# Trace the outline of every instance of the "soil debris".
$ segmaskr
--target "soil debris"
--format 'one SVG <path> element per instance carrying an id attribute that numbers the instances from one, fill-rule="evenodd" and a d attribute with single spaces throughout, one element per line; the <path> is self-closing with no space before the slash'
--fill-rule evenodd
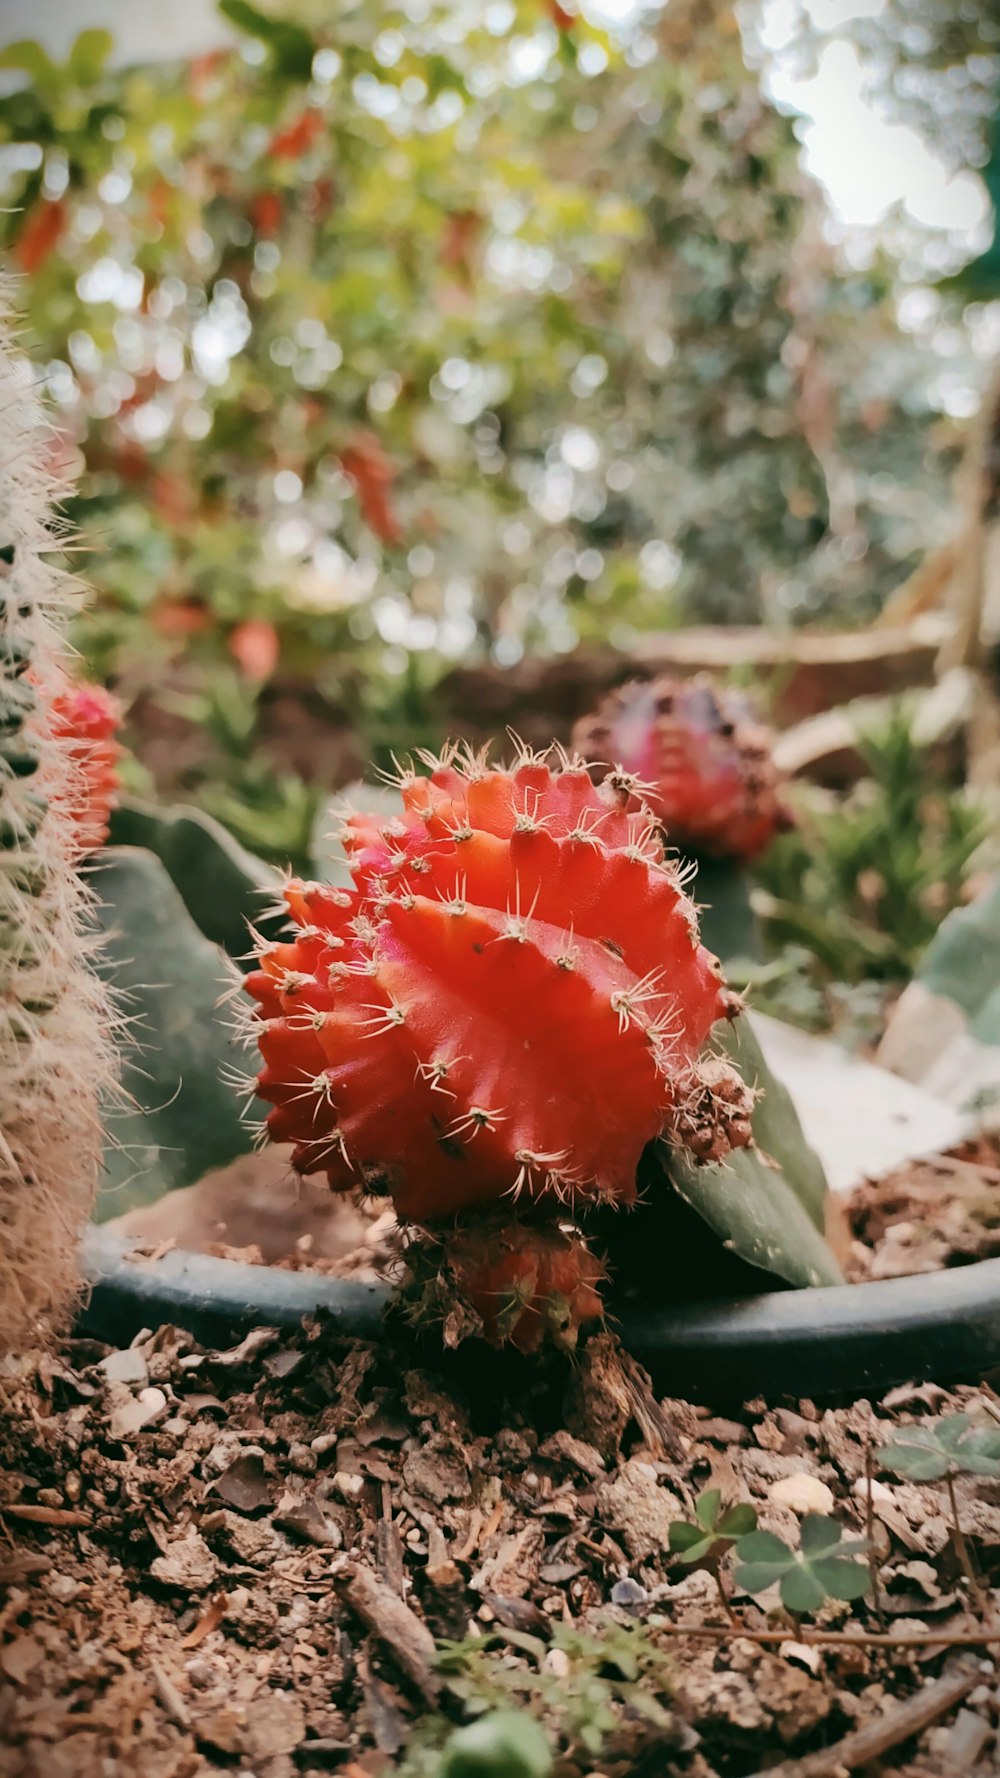
<path id="1" fill-rule="evenodd" d="M 379 1347 L 346 1341 L 321 1324 L 288 1335 L 266 1328 L 217 1353 L 170 1327 L 141 1337 L 123 1354 L 85 1340 L 5 1381 L 0 1438 L 0 1584 L 0 1740 L 5 1778 L 189 1778 L 236 1769 L 263 1778 L 347 1772 L 354 1778 L 429 1778 L 449 1727 L 498 1702 L 532 1709 L 559 1752 L 558 1778 L 739 1778 L 770 1765 L 805 1778 L 903 1721 L 896 1770 L 914 1774 L 937 1771 L 947 1735 L 964 1771 L 988 1770 L 996 1747 L 998 1693 L 990 1643 L 970 1652 L 977 1681 L 943 1692 L 954 1643 L 978 1629 L 943 1489 L 870 1472 L 872 1452 L 901 1424 L 996 1401 L 988 1389 L 911 1390 L 820 1412 L 813 1403 L 752 1403 L 725 1418 L 678 1400 L 658 1401 L 634 1365 L 616 1363 L 613 1340 L 598 1334 L 577 1358 L 508 1365 L 474 1347 L 421 1371 L 392 1335 Z M 761 1527 L 794 1542 L 803 1511 L 832 1511 L 852 1537 L 871 1529 L 880 1565 L 880 1607 L 828 1604 L 813 1622 L 790 1623 L 764 1599 L 737 1596 L 729 1624 L 711 1574 L 670 1552 L 671 1528 L 708 1486 L 755 1506 Z M 1000 1601 L 1000 1505 L 994 1480 L 958 1480 L 964 1537 L 995 1610 Z M 155 1390 L 167 1408 L 121 1436 L 121 1404 Z"/>

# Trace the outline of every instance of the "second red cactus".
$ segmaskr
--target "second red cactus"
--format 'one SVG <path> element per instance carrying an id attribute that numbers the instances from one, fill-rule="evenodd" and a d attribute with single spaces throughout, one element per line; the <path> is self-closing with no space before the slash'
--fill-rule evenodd
<path id="1" fill-rule="evenodd" d="M 790 824 L 772 757 L 770 734 L 738 691 L 716 687 L 706 675 L 687 681 L 664 675 L 648 683 L 631 682 L 608 696 L 592 716 L 580 720 L 574 731 L 574 744 L 587 755 L 634 773 L 642 782 L 643 794 L 664 824 L 669 842 L 684 851 L 711 857 L 749 861 L 764 851 L 776 832 Z"/>

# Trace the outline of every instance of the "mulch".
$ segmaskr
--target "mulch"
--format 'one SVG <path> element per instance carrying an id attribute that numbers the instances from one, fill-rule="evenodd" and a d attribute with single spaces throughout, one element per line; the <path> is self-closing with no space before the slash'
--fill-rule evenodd
<path id="1" fill-rule="evenodd" d="M 314 1324 L 292 1335 L 260 1328 L 230 1350 L 210 1352 L 169 1326 L 141 1337 L 125 1352 L 79 1340 L 0 1376 L 0 1770 L 9 1778 L 193 1778 L 210 1771 L 264 1778 L 433 1774 L 448 1727 L 485 1702 L 530 1702 L 557 1747 L 559 1778 L 725 1778 L 773 1767 L 800 1778 L 857 1768 L 881 1749 L 885 1769 L 912 1774 L 995 1770 L 999 1676 L 964 1584 L 943 1490 L 872 1475 L 872 1453 L 898 1423 L 976 1404 L 1000 1414 L 992 1389 L 920 1387 L 842 1406 L 754 1401 L 722 1414 L 654 1396 L 608 1334 L 595 1335 L 572 1363 L 560 1354 L 530 1366 L 469 1345 L 422 1369 L 403 1331 L 371 1347 Z M 794 1542 L 802 1510 L 833 1511 L 855 1535 L 870 1530 L 880 1565 L 879 1606 L 828 1605 L 807 1627 L 794 1627 L 776 1602 L 735 1596 L 730 1624 L 708 1573 L 684 1568 L 668 1551 L 668 1530 L 707 1485 L 757 1506 L 761 1524 Z M 1000 1603 L 1000 1483 L 966 1478 L 958 1484 L 963 1528 L 994 1604 Z M 892 1647 L 857 1643 L 858 1632 L 894 1639 Z M 787 1639 L 772 1646 L 754 1638 L 777 1627 Z M 819 1629 L 853 1639 L 814 1643 Z"/>

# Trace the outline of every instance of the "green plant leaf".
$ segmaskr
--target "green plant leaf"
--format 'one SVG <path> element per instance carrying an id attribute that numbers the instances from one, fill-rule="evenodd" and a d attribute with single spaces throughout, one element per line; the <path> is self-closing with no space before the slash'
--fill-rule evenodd
<path id="1" fill-rule="evenodd" d="M 543 1730 L 525 1711 L 497 1710 L 482 1716 L 476 1721 L 453 1731 L 442 1753 L 437 1778 L 548 1778 L 553 1766 L 552 1752 Z"/>
<path id="2" fill-rule="evenodd" d="M 100 902 L 98 917 L 105 940 L 100 967 L 122 997 L 124 1015 L 131 1020 L 121 1044 L 124 1088 L 132 1100 L 128 1109 L 113 1108 L 108 1120 L 110 1137 L 97 1213 L 99 1221 L 157 1199 L 166 1191 L 186 1185 L 253 1148 L 252 1132 L 241 1118 L 237 1096 L 223 1075 L 240 1060 L 219 999 L 227 982 L 227 964 L 222 952 L 199 933 L 159 860 L 146 850 L 107 848 L 92 876 Z"/>
<path id="3" fill-rule="evenodd" d="M 722 1494 L 721 1489 L 713 1488 L 700 1493 L 695 1503 L 695 1515 L 698 1522 L 705 1530 L 712 1531 L 716 1528 L 722 1501 Z"/>
<path id="4" fill-rule="evenodd" d="M 862 1597 L 869 1590 L 871 1579 L 868 1568 L 858 1562 L 837 1557 L 815 1559 L 811 1564 L 811 1571 L 821 1585 L 827 1597 L 849 1602 Z"/>
<path id="5" fill-rule="evenodd" d="M 304 28 L 285 19 L 278 19 L 262 12 L 245 0 L 219 0 L 219 12 L 240 30 L 264 42 L 271 53 L 276 71 L 288 78 L 304 81 L 310 77 L 316 46 L 312 38 Z"/>
<path id="6" fill-rule="evenodd" d="M 280 874 L 247 851 L 213 818 L 197 810 L 181 806 L 165 809 L 130 801 L 113 810 L 110 820 L 111 845 L 146 847 L 160 859 L 193 920 L 205 936 L 239 960 L 250 950 L 249 924 L 275 937 L 282 917 L 268 914 L 268 909 L 278 898 L 281 882 Z"/>
<path id="7" fill-rule="evenodd" d="M 759 962 L 764 955 L 762 932 L 751 899 L 752 881 L 747 872 L 734 863 L 708 859 L 699 861 L 696 877 L 690 891 L 700 910 L 699 919 L 702 943 L 726 964 L 736 958 Z"/>
<path id="8" fill-rule="evenodd" d="M 676 1521 L 668 1527 L 668 1546 L 671 1552 L 687 1563 L 698 1561 L 711 1550 L 716 1540 L 712 1533 L 707 1533 L 696 1525 L 681 1521 Z"/>
<path id="9" fill-rule="evenodd" d="M 877 1460 L 881 1465 L 904 1479 L 921 1482 L 942 1479 L 948 1474 L 951 1463 L 949 1455 L 942 1450 L 933 1435 L 927 1436 L 922 1428 L 916 1427 L 907 1430 L 877 1451 Z"/>
<path id="10" fill-rule="evenodd" d="M 42 45 L 34 40 L 24 39 L 5 46 L 0 50 L 0 68 L 10 68 L 25 72 L 32 81 L 42 85 L 50 83 L 57 77 L 57 69 Z"/>
<path id="11" fill-rule="evenodd" d="M 813 1613 L 821 1608 L 827 1595 L 823 1585 L 811 1568 L 803 1566 L 793 1566 L 781 1577 L 780 1592 L 783 1605 L 793 1613 Z"/>
<path id="12" fill-rule="evenodd" d="M 734 1577 L 737 1585 L 750 1594 L 760 1594 L 779 1582 L 782 1602 L 790 1612 L 814 1613 L 828 1597 L 848 1601 L 862 1597 L 871 1584 L 867 1565 L 847 1559 L 850 1554 L 863 1552 L 867 1546 L 859 1539 L 844 1539 L 840 1522 L 822 1515 L 807 1515 L 801 1522 L 799 1551 L 794 1551 L 772 1532 L 755 1531 L 737 1541 Z"/>
<path id="13" fill-rule="evenodd" d="M 837 1520 L 821 1514 L 807 1514 L 802 1518 L 800 1526 L 800 1543 L 803 1554 L 813 1557 L 827 1552 L 840 1542 L 842 1533 L 840 1524 Z"/>
<path id="14" fill-rule="evenodd" d="M 808 1145 L 788 1093 L 769 1070 L 749 1020 L 740 1018 L 720 1033 L 718 1047 L 735 1062 L 746 1082 L 762 1090 L 753 1115 L 755 1147 L 732 1153 L 722 1164 L 699 1166 L 680 1151 L 660 1144 L 662 1164 L 680 1195 L 740 1258 L 799 1287 L 842 1283 L 839 1267 L 821 1232 L 827 1187 L 821 1164 Z"/>
<path id="15" fill-rule="evenodd" d="M 73 78 L 83 87 L 87 87 L 97 80 L 113 48 L 114 40 L 112 33 L 106 29 L 92 28 L 80 32 L 73 43 L 68 60 L 68 67 Z"/>
<path id="16" fill-rule="evenodd" d="M 766 1530 L 755 1530 L 740 1539 L 736 1553 L 741 1563 L 762 1564 L 777 1564 L 779 1573 L 794 1560 L 794 1553 L 786 1543 L 776 1534 Z"/>
<path id="17" fill-rule="evenodd" d="M 753 1532 L 757 1525 L 757 1511 L 750 1503 L 738 1503 L 726 1511 L 718 1521 L 717 1530 L 720 1535 L 728 1539 L 739 1539 Z"/>
<path id="18" fill-rule="evenodd" d="M 1000 1475 L 1000 1424 L 968 1413 L 960 1413 L 902 1428 L 876 1453 L 882 1466 L 907 1479 L 920 1482 L 940 1480 L 950 1473 L 964 1473 L 996 1477 Z"/>
<path id="19" fill-rule="evenodd" d="M 752 1532 L 756 1528 L 757 1516 L 754 1507 L 748 1503 L 740 1503 L 722 1511 L 722 1490 L 714 1488 L 703 1491 L 697 1498 L 694 1509 L 697 1522 L 676 1521 L 668 1528 L 668 1548 L 684 1562 L 690 1564 L 701 1560 L 718 1548 L 721 1555 L 728 1543 Z"/>

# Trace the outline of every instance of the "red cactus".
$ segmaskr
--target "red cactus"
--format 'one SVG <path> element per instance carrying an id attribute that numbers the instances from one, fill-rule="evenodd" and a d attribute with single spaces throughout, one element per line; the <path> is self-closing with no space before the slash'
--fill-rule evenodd
<path id="1" fill-rule="evenodd" d="M 352 817 L 346 836 L 356 886 L 349 891 L 291 882 L 285 895 L 295 933 L 289 943 L 263 946 L 247 987 L 258 1003 L 255 1032 L 264 1063 L 257 1090 L 273 1107 L 266 1124 L 272 1139 L 295 1143 L 295 1165 L 304 1173 L 325 1172 L 335 1190 L 359 1184 L 390 1193 L 401 1216 L 425 1223 L 521 1191 L 532 1200 L 631 1203 L 640 1151 L 663 1127 L 701 1153 L 719 1153 L 750 1139 L 749 1096 L 739 1079 L 714 1062 L 708 1072 L 697 1058 L 713 1023 L 737 1010 L 716 960 L 699 945 L 695 913 L 644 809 L 632 810 L 632 782 L 617 775 L 595 788 L 583 763 L 524 756 L 510 769 L 488 767 L 482 758 L 451 754 L 427 778 L 405 775 L 400 818 Z"/>
<path id="2" fill-rule="evenodd" d="M 647 683 L 630 683 L 609 695 L 593 715 L 580 721 L 574 729 L 573 744 L 589 758 L 599 758 L 636 774 L 652 810 L 663 821 L 670 844 L 697 854 L 747 861 L 759 855 L 790 819 L 780 796 L 778 775 L 772 761 L 770 734 L 737 691 L 715 687 L 707 675 L 686 681 L 664 676 Z"/>
<path id="3" fill-rule="evenodd" d="M 102 687 L 87 683 L 75 683 L 67 679 L 51 706 L 51 732 L 75 765 L 74 777 L 66 799 L 75 827 L 81 857 L 98 848 L 107 838 L 110 812 L 117 800 L 119 785 L 117 766 L 122 750 L 115 738 L 121 718 L 118 702 Z"/>
<path id="4" fill-rule="evenodd" d="M 500 1223 L 493 1219 L 476 1225 L 454 1229 L 442 1246 L 422 1241 L 409 1249 L 414 1319 L 444 1311 L 447 1340 L 471 1331 L 462 1310 L 473 1310 L 476 1330 L 493 1345 L 509 1344 L 528 1354 L 547 1342 L 573 1350 L 581 1327 L 604 1314 L 599 1288 L 606 1273 L 577 1228 L 557 1223 Z"/>

